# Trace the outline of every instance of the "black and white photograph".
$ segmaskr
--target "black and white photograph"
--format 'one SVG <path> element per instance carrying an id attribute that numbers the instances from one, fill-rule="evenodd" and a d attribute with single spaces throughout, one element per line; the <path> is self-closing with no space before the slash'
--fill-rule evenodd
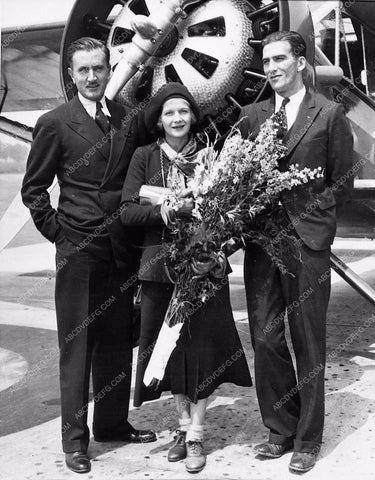
<path id="1" fill-rule="evenodd" d="M 148 480 L 225 480 L 375 480 L 375 0 L 1 0 L 0 163 L 0 424 L 1 478 L 5 480 Z"/>

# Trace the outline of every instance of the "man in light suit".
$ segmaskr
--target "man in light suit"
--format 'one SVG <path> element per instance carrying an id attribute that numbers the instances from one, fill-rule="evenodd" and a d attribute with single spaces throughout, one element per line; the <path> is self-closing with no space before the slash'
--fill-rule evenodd
<path id="1" fill-rule="evenodd" d="M 273 241 L 285 243 L 286 236 L 293 236 L 299 248 L 300 261 L 284 250 L 282 260 L 289 273 L 281 273 L 261 247 L 248 243 L 245 253 L 244 273 L 250 328 L 255 355 L 255 373 L 257 393 L 264 425 L 269 429 L 269 441 L 255 447 L 257 454 L 276 459 L 289 450 L 294 449 L 289 468 L 293 472 L 306 472 L 315 465 L 322 439 L 324 419 L 324 376 L 326 345 L 326 313 L 330 292 L 330 248 L 336 232 L 336 210 L 344 201 L 350 181 L 348 173 L 352 163 L 352 134 L 342 106 L 313 91 L 307 91 L 303 81 L 303 73 L 306 67 L 306 46 L 302 37 L 296 32 L 275 32 L 263 39 L 263 64 L 265 73 L 274 93 L 271 99 L 242 108 L 240 127 L 243 136 L 256 135 L 262 123 L 285 104 L 286 124 L 284 140 L 288 152 L 280 162 L 280 170 L 286 170 L 290 164 L 298 164 L 300 169 L 321 167 L 322 177 L 282 193 L 277 211 L 278 232 Z M 296 373 L 285 338 L 284 314 L 287 313 L 296 362 Z"/>
<path id="2" fill-rule="evenodd" d="M 119 209 L 122 187 L 131 157 L 136 147 L 142 143 L 141 132 L 131 112 L 104 97 L 105 89 L 110 77 L 109 51 L 103 42 L 86 37 L 72 43 L 68 50 L 69 73 L 79 93 L 71 101 L 41 116 L 34 129 L 33 140 L 22 188 L 23 201 L 30 211 L 36 227 L 50 242 L 55 242 L 57 267 L 55 296 L 60 360 L 60 378 L 62 421 L 62 443 L 68 468 L 79 473 L 89 472 L 91 466 L 87 452 L 89 441 L 89 430 L 87 426 L 87 406 L 89 399 L 89 378 L 91 369 L 94 398 L 93 434 L 96 441 L 150 442 L 156 439 L 154 432 L 136 430 L 127 422 L 131 380 L 133 287 L 129 279 L 137 268 L 137 256 L 132 246 L 132 232 L 125 230 L 119 219 Z M 51 184 L 56 174 L 61 188 L 57 211 L 52 207 L 47 189 Z"/>

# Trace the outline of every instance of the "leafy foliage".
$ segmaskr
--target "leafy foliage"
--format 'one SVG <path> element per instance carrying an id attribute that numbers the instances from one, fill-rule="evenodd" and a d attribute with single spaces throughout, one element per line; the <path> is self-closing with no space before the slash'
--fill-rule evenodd
<path id="1" fill-rule="evenodd" d="M 218 278 L 225 276 L 223 258 L 247 240 L 262 246 L 281 270 L 287 272 L 280 259 L 280 249 L 285 247 L 285 236 L 282 242 L 273 242 L 279 228 L 273 218 L 274 207 L 278 205 L 281 192 L 305 183 L 322 175 L 320 168 L 313 170 L 306 168 L 300 171 L 298 164 L 292 165 L 285 171 L 279 171 L 279 162 L 286 152 L 286 147 L 278 136 L 280 125 L 276 114 L 267 119 L 261 127 L 258 135 L 255 140 L 243 139 L 238 128 L 233 128 L 219 154 L 211 145 L 200 152 L 199 161 L 192 176 L 188 181 L 188 186 L 195 203 L 192 218 L 178 218 L 172 228 L 172 241 L 168 244 L 169 254 L 169 269 L 176 286 L 165 319 L 169 326 L 186 321 L 199 305 L 207 301 L 221 285 Z M 168 177 L 168 184 L 173 192 L 172 204 L 178 205 L 181 198 L 181 187 L 178 179 Z"/>

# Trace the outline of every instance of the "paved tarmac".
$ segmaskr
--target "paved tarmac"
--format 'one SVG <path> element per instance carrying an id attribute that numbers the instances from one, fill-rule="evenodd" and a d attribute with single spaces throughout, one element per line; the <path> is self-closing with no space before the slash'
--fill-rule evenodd
<path id="1" fill-rule="evenodd" d="M 54 277 L 54 249 L 37 234 L 30 225 L 0 255 L 0 449 L 1 455 L 0 478 L 6 480 L 60 480 L 77 478 L 77 474 L 66 469 L 59 436 L 61 422 L 58 377 L 58 359 L 56 326 L 53 299 Z M 316 467 L 303 478 L 316 480 L 375 480 L 375 308 L 334 273 L 327 329 L 326 422 L 323 445 Z M 254 388 L 240 388 L 227 383 L 214 392 L 208 408 L 205 436 L 205 447 L 208 454 L 206 468 L 194 477 L 200 479 L 286 480 L 296 478 L 287 471 L 291 452 L 276 460 L 262 460 L 254 454 L 253 446 L 267 439 L 267 433 L 262 424 Z M 193 476 L 185 471 L 184 462 L 168 463 L 166 458 L 177 419 L 171 395 L 165 394 L 161 399 L 145 404 L 139 409 L 131 407 L 130 420 L 137 428 L 152 428 L 157 432 L 158 442 L 141 445 L 117 443 L 104 444 L 91 441 L 89 451 L 92 462 L 92 471 L 81 478 L 97 480 L 140 479 L 187 479 Z M 375 241 L 336 239 L 333 251 L 374 288 L 375 284 Z M 236 323 L 250 367 L 253 373 L 253 354 L 250 343 L 242 275 L 242 257 L 240 253 L 232 257 L 231 294 Z M 89 426 L 92 420 L 92 401 L 89 410 Z"/>

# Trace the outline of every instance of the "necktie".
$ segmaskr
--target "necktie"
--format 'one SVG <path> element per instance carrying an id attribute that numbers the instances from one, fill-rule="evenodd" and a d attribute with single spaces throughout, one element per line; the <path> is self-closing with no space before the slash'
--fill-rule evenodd
<path id="1" fill-rule="evenodd" d="M 289 98 L 285 97 L 282 102 L 281 106 L 277 113 L 277 114 L 279 118 L 280 127 L 279 134 L 282 139 L 286 134 L 288 130 L 287 118 L 286 114 L 286 110 L 285 106 L 290 100 Z"/>
<path id="2" fill-rule="evenodd" d="M 100 127 L 104 134 L 106 134 L 109 132 L 110 128 L 109 120 L 102 110 L 102 106 L 100 102 L 96 103 L 97 108 L 95 116 L 95 120 L 98 126 Z"/>

